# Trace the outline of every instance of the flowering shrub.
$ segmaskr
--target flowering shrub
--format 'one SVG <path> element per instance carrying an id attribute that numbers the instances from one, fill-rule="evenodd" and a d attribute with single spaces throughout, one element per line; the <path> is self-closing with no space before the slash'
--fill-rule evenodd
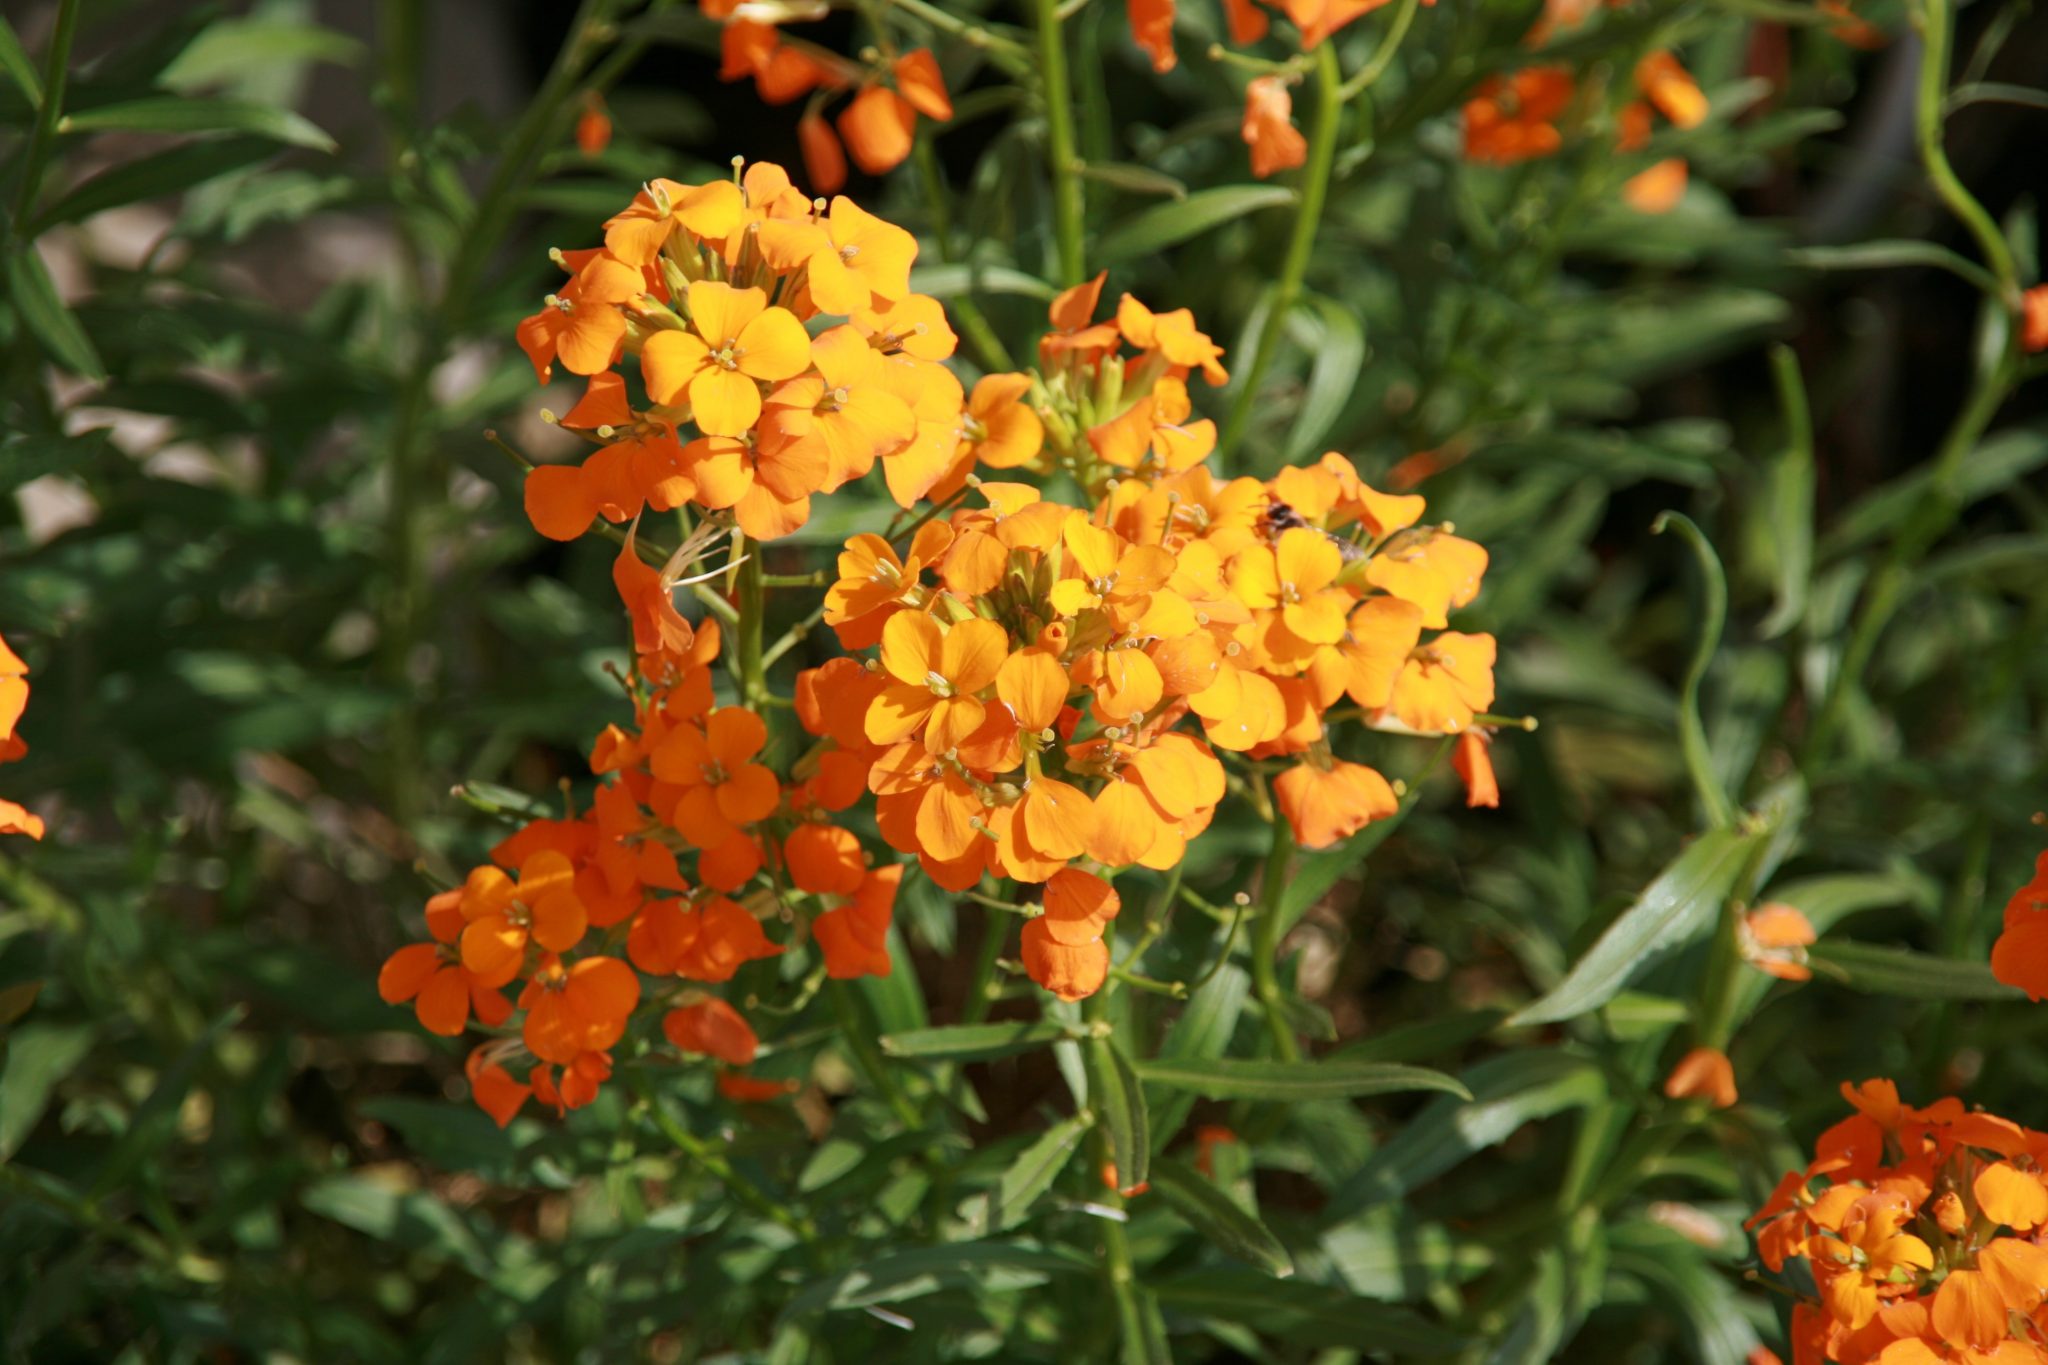
<path id="1" fill-rule="evenodd" d="M 1403 1361 L 2048 1362 L 2048 1162 L 2039 1004 L 2048 994 L 2044 623 L 2048 305 L 2033 198 L 2039 41 L 2019 8 L 1921 0 L 1019 0 L 582 0 L 572 12 L 377 6 L 368 43 L 272 0 L 236 9 L 44 1 L 0 22 L 0 470 L 0 764 L 0 978 L 0 1330 L 9 1360 Z M 559 36 L 536 83 L 502 55 Z"/>

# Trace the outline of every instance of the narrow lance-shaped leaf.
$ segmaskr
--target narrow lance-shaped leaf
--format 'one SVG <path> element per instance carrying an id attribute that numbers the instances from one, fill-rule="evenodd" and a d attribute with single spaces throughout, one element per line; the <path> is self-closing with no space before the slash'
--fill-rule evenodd
<path id="1" fill-rule="evenodd" d="M 1847 941 L 1815 943 L 1807 952 L 1815 974 L 1861 992 L 1920 1000 L 1987 1001 L 2024 999 L 2022 991 L 1997 981 L 1986 961 L 1946 959 L 1904 949 Z"/>
<path id="2" fill-rule="evenodd" d="M 101 106 L 69 114 L 59 121 L 60 133 L 127 131 L 162 133 L 238 132 L 257 135 L 290 145 L 331 153 L 338 146 L 328 134 L 297 113 L 269 105 L 243 101 L 159 96 Z"/>
<path id="3" fill-rule="evenodd" d="M 1108 230 L 1091 256 L 1099 264 L 1114 264 L 1151 255 L 1257 211 L 1295 202 L 1295 191 L 1281 186 L 1227 186 L 1195 192 L 1182 201 L 1157 205 Z"/>
<path id="4" fill-rule="evenodd" d="M 990 1226 L 996 1229 L 1006 1229 L 1020 1222 L 1066 1166 L 1090 1124 L 1089 1117 L 1077 1115 L 1054 1126 L 1024 1150 L 1004 1173 L 991 1197 Z"/>
<path id="5" fill-rule="evenodd" d="M 1600 937 L 1555 989 L 1508 1020 L 1510 1026 L 1557 1022 L 1573 1018 L 1605 1004 L 1657 959 L 1690 939 L 1710 923 L 1762 835 L 1726 829 L 1711 831 L 1695 840 Z"/>
<path id="6" fill-rule="evenodd" d="M 882 1051 L 888 1056 L 927 1061 L 979 1061 L 1013 1055 L 1049 1045 L 1060 1040 L 1082 1036 L 1075 1028 L 1054 1019 L 951 1026 L 911 1030 L 883 1035 L 879 1040 Z"/>
<path id="7" fill-rule="evenodd" d="M 1159 1059 L 1134 1063 L 1137 1075 L 1146 1082 L 1189 1090 L 1213 1099 L 1313 1100 L 1421 1090 L 1443 1091 L 1462 1096 L 1466 1093 L 1459 1081 L 1443 1073 L 1415 1067 L 1383 1063 L 1340 1060 L 1281 1063 L 1243 1059 L 1180 1061 Z"/>
<path id="8" fill-rule="evenodd" d="M 1198 1172 L 1177 1160 L 1160 1160 L 1151 1171 L 1152 1184 L 1198 1233 L 1227 1253 L 1282 1278 L 1293 1273 L 1292 1261 L 1282 1244 L 1264 1224 L 1232 1200 Z"/>
<path id="9" fill-rule="evenodd" d="M 7 301 L 52 361 L 77 375 L 94 380 L 106 379 L 106 370 L 87 333 L 57 295 L 55 285 L 32 245 L 23 245 L 8 254 L 6 261 Z"/>
<path id="10" fill-rule="evenodd" d="M 1106 1127 L 1119 1187 L 1127 1190 L 1147 1183 L 1151 1152 L 1149 1124 L 1143 1088 L 1129 1061 L 1111 1038 L 1093 1038 L 1088 1046 L 1091 1069 L 1092 1102 Z"/>
<path id="11" fill-rule="evenodd" d="M 1502 1142 L 1525 1123 L 1599 1100 L 1606 1092 L 1605 1080 L 1592 1061 L 1565 1051 L 1539 1050 L 1508 1053 L 1479 1063 L 1462 1074 L 1470 1099 L 1434 1099 L 1332 1195 L 1324 1221 L 1334 1225 L 1380 1202 L 1398 1198 L 1412 1188 L 1448 1170 L 1475 1153 Z"/>

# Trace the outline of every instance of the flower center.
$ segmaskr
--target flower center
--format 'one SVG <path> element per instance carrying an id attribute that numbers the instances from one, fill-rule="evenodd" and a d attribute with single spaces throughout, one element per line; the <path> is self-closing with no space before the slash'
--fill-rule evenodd
<path id="1" fill-rule="evenodd" d="M 953 697 L 953 686 L 949 680 L 936 670 L 929 670 L 927 676 L 927 683 L 930 690 L 933 694 L 943 699 Z"/>

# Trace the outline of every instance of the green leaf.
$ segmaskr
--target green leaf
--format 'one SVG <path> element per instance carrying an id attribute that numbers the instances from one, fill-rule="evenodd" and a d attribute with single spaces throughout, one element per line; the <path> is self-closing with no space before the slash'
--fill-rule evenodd
<path id="1" fill-rule="evenodd" d="M 1442 1286 L 1454 1286 L 1475 1277 L 1494 1264 L 1494 1254 L 1483 1245 L 1459 1242 L 1443 1224 L 1417 1223 L 1402 1209 L 1389 1207 L 1380 1211 L 1386 1216 L 1354 1221 L 1326 1232 L 1321 1247 L 1344 1282 L 1360 1296 L 1393 1301 L 1410 1301 L 1425 1298 Z"/>
<path id="2" fill-rule="evenodd" d="M 1947 270 L 1989 292 L 1996 292 L 1997 282 L 1981 267 L 1950 249 L 1930 241 L 1916 240 L 1880 240 L 1847 245 L 1790 249 L 1784 253 L 1790 263 L 1816 270 L 1852 270 L 1909 267 L 1933 267 Z"/>
<path id="3" fill-rule="evenodd" d="M 1786 428 L 1785 448 L 1767 470 L 1763 496 L 1776 597 L 1772 611 L 1758 629 L 1765 639 L 1779 637 L 1798 624 L 1803 615 L 1813 567 L 1815 475 L 1812 424 L 1803 381 L 1794 351 L 1782 345 L 1771 348 L 1773 371 Z"/>
<path id="4" fill-rule="evenodd" d="M 950 1243 L 879 1256 L 854 1269 L 808 1284 L 790 1298 L 781 1315 L 784 1320 L 823 1310 L 898 1302 L 949 1287 L 965 1285 L 991 1291 L 1037 1288 L 1055 1275 L 1087 1273 L 1093 1269 L 1088 1263 L 1035 1247 L 988 1241 Z"/>
<path id="5" fill-rule="evenodd" d="M 1079 164 L 1075 169 L 1084 178 L 1106 184 L 1133 193 L 1163 195 L 1177 201 L 1185 201 L 1189 195 L 1186 185 L 1180 180 L 1148 167 L 1128 163 L 1110 162 L 1089 162 Z"/>
<path id="6" fill-rule="evenodd" d="M 1904 949 L 1847 941 L 1817 943 L 1808 949 L 1808 959 L 1816 974 L 1865 993 L 1928 1000 L 1982 1001 L 2024 999 L 2024 992 L 1996 980 L 1987 961 L 1941 958 Z"/>
<path id="7" fill-rule="evenodd" d="M 97 107 L 64 116 L 58 126 L 61 133 L 90 133 L 112 131 L 195 134 L 225 132 L 253 134 L 290 145 L 333 153 L 338 146 L 328 134 L 297 113 L 268 105 L 232 100 L 194 99 L 164 95 Z"/>
<path id="8" fill-rule="evenodd" d="M 1962 508 L 2012 487 L 2048 461 L 2048 430 L 2015 426 L 1993 434 L 1980 443 L 1957 468 L 1951 492 Z M 1824 557 L 1838 557 L 1892 532 L 1921 505 L 1931 492 L 1932 472 L 1923 465 L 1863 497 L 1837 520 L 1821 546 Z"/>
<path id="9" fill-rule="evenodd" d="M 84 378 L 100 381 L 108 376 L 94 345 L 73 314 L 64 306 L 42 261 L 32 245 L 20 245 L 8 255 L 6 263 L 7 297 L 16 313 L 53 363 Z"/>
<path id="10" fill-rule="evenodd" d="M 1111 265 L 1151 255 L 1257 211 L 1296 202 L 1295 191 L 1280 186 L 1228 186 L 1198 191 L 1183 201 L 1155 206 L 1109 229 L 1098 245 L 1093 257 L 1098 265 Z"/>
<path id="11" fill-rule="evenodd" d="M 423 1191 L 401 1188 L 366 1173 L 335 1175 L 315 1182 L 304 1190 L 299 1199 L 306 1210 L 384 1242 L 453 1259 L 478 1276 L 488 1273 L 492 1259 L 474 1230 L 452 1208 Z"/>
<path id="12" fill-rule="evenodd" d="M 1057 292 L 1053 285 L 1022 271 L 1002 266 L 966 264 L 939 264 L 915 268 L 911 274 L 910 284 L 913 291 L 941 298 L 973 293 L 982 294 L 1015 295 L 1050 301 Z"/>
<path id="13" fill-rule="evenodd" d="M 1160 1060 L 1189 1061 L 1221 1057 L 1227 1049 L 1249 991 L 1249 978 L 1242 968 L 1225 962 L 1202 986 L 1196 989 L 1160 1046 Z M 1180 1131 L 1197 1098 L 1186 1090 L 1172 1090 L 1147 1096 L 1156 1150 L 1162 1148 Z"/>
<path id="14" fill-rule="evenodd" d="M 1557 1022 L 1574 1018 L 1606 1003 L 1657 959 L 1685 943 L 1711 922 L 1762 836 L 1724 828 L 1699 836 L 1600 937 L 1556 988 L 1509 1019 L 1510 1027 Z"/>
<path id="15" fill-rule="evenodd" d="M 21 91 L 31 106 L 39 108 L 43 101 L 42 83 L 32 60 L 28 55 L 12 25 L 4 16 L 0 16 L 0 66 Z"/>
<path id="16" fill-rule="evenodd" d="M 6 1046 L 4 1068 L 0 1068 L 0 1162 L 11 1158 L 39 1121 L 56 1086 L 80 1064 L 91 1050 L 94 1029 L 84 1024 L 32 1022 L 11 1033 Z"/>
<path id="17" fill-rule="evenodd" d="M 1512 1052 L 1485 1060 L 1461 1074 L 1471 1096 L 1470 1100 L 1434 1099 L 1333 1194 L 1325 1214 L 1326 1223 L 1337 1224 L 1379 1203 L 1394 1200 L 1480 1151 L 1504 1141 L 1526 1123 L 1598 1101 L 1606 1095 L 1606 1081 L 1597 1066 L 1581 1056 L 1558 1050 Z"/>
<path id="18" fill-rule="evenodd" d="M 1243 1324 L 1262 1335 L 1305 1346 L 1357 1349 L 1369 1345 L 1373 1353 L 1401 1357 L 1447 1355 L 1464 1347 L 1468 1339 L 1430 1323 L 1410 1311 L 1354 1296 L 1337 1287 L 1234 1270 L 1209 1270 L 1184 1274 L 1151 1286 L 1161 1305 L 1198 1319 L 1207 1318 Z"/>
<path id="19" fill-rule="evenodd" d="M 1455 1079 L 1440 1072 L 1395 1064 L 1337 1059 L 1286 1063 L 1244 1059 L 1219 1059 L 1204 1061 L 1177 1061 L 1164 1058 L 1134 1063 L 1137 1075 L 1146 1082 L 1188 1090 L 1212 1099 L 1245 1099 L 1295 1101 L 1436 1089 L 1463 1096 L 1466 1089 Z"/>
<path id="20" fill-rule="evenodd" d="M 990 1197 L 990 1227 L 997 1230 L 1007 1229 L 1022 1221 L 1030 1209 L 1065 1168 L 1089 1126 L 1089 1118 L 1077 1115 L 1056 1125 L 1043 1134 L 1021 1153 L 1003 1173 Z"/>
<path id="21" fill-rule="evenodd" d="M 1691 1356 L 1704 1365 L 1743 1365 L 1762 1341 L 1743 1313 L 1740 1297 L 1730 1280 L 1706 1261 L 1699 1248 L 1674 1231 L 1653 1224 L 1629 1223 L 1613 1230 L 1613 1270 L 1618 1274 L 1633 1274 L 1655 1289 L 1660 1307 L 1682 1313 L 1690 1336 Z"/>
<path id="22" fill-rule="evenodd" d="M 1318 296 L 1307 299 L 1302 312 L 1315 318 L 1318 334 L 1308 352 L 1313 356 L 1306 387 L 1283 448 L 1285 462 L 1298 463 L 1317 453 L 1358 387 L 1359 374 L 1365 367 L 1366 343 L 1363 327 L 1355 311 L 1327 298 Z"/>
<path id="23" fill-rule="evenodd" d="M 1913 869 L 1892 873 L 1850 873 L 1810 877 L 1771 885 L 1762 899 L 1789 904 L 1802 911 L 1819 934 L 1852 914 L 1871 909 L 1907 905 L 1928 909 L 1935 905 L 1940 894 L 1938 884 Z"/>
<path id="24" fill-rule="evenodd" d="M 274 141 L 244 137 L 188 143 L 116 166 L 76 186 L 37 218 L 36 232 L 58 224 L 74 222 L 103 211 L 131 203 L 170 197 L 277 154 Z"/>
<path id="25" fill-rule="evenodd" d="M 258 19 L 229 19 L 209 25 L 161 74 L 158 82 L 167 88 L 188 92 L 247 75 L 251 69 L 273 70 L 278 67 L 321 63 L 346 66 L 358 64 L 365 52 L 364 44 L 348 35 L 317 25 Z"/>
<path id="26" fill-rule="evenodd" d="M 982 1061 L 1037 1049 L 1062 1039 L 1082 1036 L 1060 1021 L 1043 1020 L 935 1027 L 882 1035 L 879 1040 L 882 1051 L 892 1057 L 930 1061 Z"/>
<path id="27" fill-rule="evenodd" d="M 1284 1277 L 1293 1274 L 1293 1263 L 1286 1250 L 1269 1229 L 1194 1169 L 1176 1160 L 1161 1160 L 1152 1167 L 1151 1184 L 1188 1222 L 1193 1229 L 1218 1248 L 1276 1276 Z"/>
<path id="28" fill-rule="evenodd" d="M 1097 1037 L 1088 1042 L 1092 1104 L 1108 1133 L 1119 1186 L 1128 1189 L 1146 1183 L 1151 1157 L 1149 1121 L 1143 1089 L 1127 1057 L 1110 1037 Z"/>

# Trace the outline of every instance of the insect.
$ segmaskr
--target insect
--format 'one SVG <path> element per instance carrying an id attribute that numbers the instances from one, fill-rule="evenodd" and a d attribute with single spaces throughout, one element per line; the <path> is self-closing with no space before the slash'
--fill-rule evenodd
<path id="1" fill-rule="evenodd" d="M 1313 526 L 1288 504 L 1276 500 L 1269 504 L 1264 517 L 1264 530 L 1268 542 L 1276 540 L 1284 531 L 1297 528 L 1317 531 L 1337 546 L 1342 557 L 1347 563 L 1363 559 L 1366 553 L 1362 548 L 1348 540 Z"/>

